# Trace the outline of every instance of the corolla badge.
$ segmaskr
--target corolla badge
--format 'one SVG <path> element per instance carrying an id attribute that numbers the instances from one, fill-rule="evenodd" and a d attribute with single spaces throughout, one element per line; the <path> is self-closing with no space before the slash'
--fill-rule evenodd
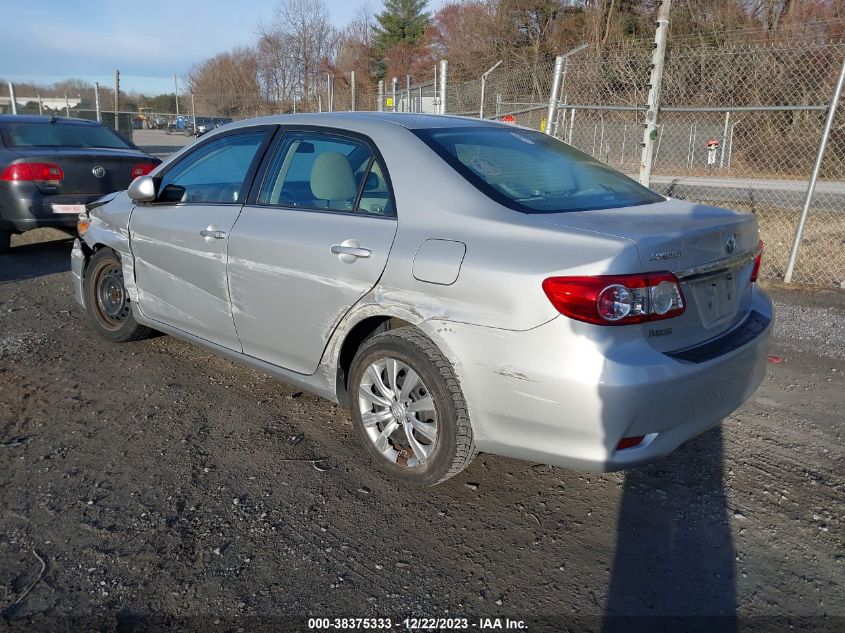
<path id="1" fill-rule="evenodd" d="M 727 238 L 725 245 L 725 250 L 727 254 L 732 254 L 735 250 L 737 246 L 738 242 L 738 236 L 735 232 Z"/>
<path id="2" fill-rule="evenodd" d="M 683 255 L 682 250 L 679 250 L 672 251 L 664 251 L 652 252 L 649 256 L 649 260 L 653 261 L 657 261 L 680 258 Z"/>
<path id="3" fill-rule="evenodd" d="M 105 176 L 106 172 L 105 168 L 101 166 L 96 166 L 92 169 L 92 173 L 96 178 L 101 178 Z"/>

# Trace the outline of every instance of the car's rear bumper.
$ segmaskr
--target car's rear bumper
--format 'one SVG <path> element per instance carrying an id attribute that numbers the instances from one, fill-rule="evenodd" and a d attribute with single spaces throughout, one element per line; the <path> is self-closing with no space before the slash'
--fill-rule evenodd
<path id="1" fill-rule="evenodd" d="M 13 190 L 7 187 L 0 189 L 0 229 L 21 233 L 31 229 L 46 227 L 70 228 L 76 227 L 78 214 L 72 213 L 55 213 L 53 204 L 64 205 L 83 205 L 103 197 L 103 193 L 82 194 L 44 195 L 33 186 L 29 187 L 18 186 Z"/>
<path id="2" fill-rule="evenodd" d="M 749 398 L 763 380 L 772 321 L 771 301 L 755 288 L 751 308 L 763 318 L 752 339 L 724 347 L 724 352 L 701 362 L 682 360 L 657 351 L 633 328 L 629 338 L 615 339 L 612 347 L 604 348 L 588 337 L 578 336 L 572 322 L 561 317 L 527 332 L 511 332 L 450 323 L 448 327 L 430 328 L 429 335 L 445 348 L 455 364 L 469 409 L 478 450 L 550 464 L 599 471 L 617 470 L 660 458 L 722 420 Z M 646 436 L 638 446 L 621 450 L 615 449 L 622 437 Z"/>
<path id="3" fill-rule="evenodd" d="M 72 285 L 75 302 L 84 306 L 82 288 L 85 260 L 85 256 L 81 245 L 81 241 L 78 237 L 74 242 L 71 254 L 71 263 Z"/>

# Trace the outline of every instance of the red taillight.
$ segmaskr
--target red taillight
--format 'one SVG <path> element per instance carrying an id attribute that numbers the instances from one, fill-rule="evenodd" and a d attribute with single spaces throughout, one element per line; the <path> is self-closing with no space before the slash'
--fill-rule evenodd
<path id="1" fill-rule="evenodd" d="M 752 282 L 756 282 L 758 277 L 762 261 L 762 256 L 764 247 L 764 243 L 761 239 L 759 242 L 757 251 L 755 255 L 753 267 L 750 280 Z"/>
<path id="2" fill-rule="evenodd" d="M 617 445 L 616 450 L 622 450 L 636 446 L 641 443 L 645 436 L 634 436 L 630 437 L 622 438 Z"/>
<path id="3" fill-rule="evenodd" d="M 671 318 L 681 315 L 685 309 L 685 301 L 677 278 L 670 272 L 635 275 L 622 275 L 583 277 L 554 277 L 544 280 L 543 289 L 552 304 L 561 314 L 577 320 L 600 325 L 624 325 Z"/>
<path id="4" fill-rule="evenodd" d="M 6 167 L 0 175 L 0 180 L 7 181 L 47 181 L 56 182 L 61 181 L 64 177 L 62 169 L 58 164 L 52 163 L 43 163 L 39 162 L 29 163 L 13 163 Z"/>
<path id="5" fill-rule="evenodd" d="M 133 179 L 137 177 L 146 175 L 150 173 L 157 165 L 154 163 L 138 163 L 132 167 L 131 172 L 131 176 Z"/>

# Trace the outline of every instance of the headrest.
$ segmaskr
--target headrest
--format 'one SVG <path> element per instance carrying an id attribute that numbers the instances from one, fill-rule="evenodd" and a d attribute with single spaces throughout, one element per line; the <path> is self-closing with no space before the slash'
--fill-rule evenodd
<path id="1" fill-rule="evenodd" d="M 357 187 L 351 166 L 347 158 L 342 153 L 325 153 L 317 156 L 312 167 L 310 185 L 314 197 L 319 200 L 353 200 L 357 194 Z"/>

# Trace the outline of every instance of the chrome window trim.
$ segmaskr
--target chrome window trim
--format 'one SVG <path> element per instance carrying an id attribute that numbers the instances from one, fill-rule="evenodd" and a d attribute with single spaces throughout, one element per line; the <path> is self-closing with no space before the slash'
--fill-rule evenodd
<path id="1" fill-rule="evenodd" d="M 753 260 L 757 254 L 757 250 L 749 250 L 729 257 L 675 272 L 675 275 L 679 281 L 689 281 L 723 273 L 735 270 L 742 267 Z"/>

